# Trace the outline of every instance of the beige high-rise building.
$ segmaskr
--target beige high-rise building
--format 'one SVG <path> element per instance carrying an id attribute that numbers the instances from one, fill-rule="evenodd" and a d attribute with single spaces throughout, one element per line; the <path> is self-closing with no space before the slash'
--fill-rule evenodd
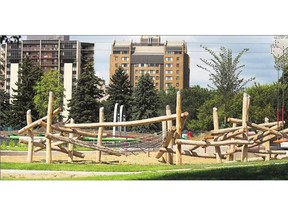
<path id="1" fill-rule="evenodd" d="M 14 94 L 13 89 L 17 89 L 16 83 L 18 80 L 18 70 L 20 69 L 22 61 L 25 56 L 29 56 L 35 64 L 39 65 L 46 73 L 51 70 L 58 70 L 62 74 L 64 83 L 65 93 L 64 91 L 65 96 L 63 99 L 64 110 L 63 114 L 64 118 L 68 116 L 67 106 L 68 102 L 72 97 L 72 91 L 73 85 L 75 85 L 81 71 L 81 59 L 86 58 L 94 58 L 94 43 L 87 43 L 71 40 L 65 40 L 68 36 L 57 36 L 58 39 L 52 37 L 48 39 L 44 36 L 38 36 L 34 38 L 31 36 L 32 40 L 24 40 L 19 43 L 7 43 L 1 45 L 1 54 L 0 58 L 1 62 L 0 74 L 4 75 L 5 82 L 0 84 L 11 97 Z"/>
<path id="2" fill-rule="evenodd" d="M 187 45 L 185 41 L 167 41 L 162 44 L 160 36 L 142 36 L 139 43 L 131 41 L 113 41 L 112 50 L 110 56 L 110 79 L 118 68 L 122 67 L 129 76 L 132 85 L 136 86 L 141 75 L 148 73 L 153 78 L 155 87 L 159 90 L 166 90 L 171 86 L 179 90 L 189 87 L 190 72 L 189 63 L 189 56 L 187 53 Z"/>

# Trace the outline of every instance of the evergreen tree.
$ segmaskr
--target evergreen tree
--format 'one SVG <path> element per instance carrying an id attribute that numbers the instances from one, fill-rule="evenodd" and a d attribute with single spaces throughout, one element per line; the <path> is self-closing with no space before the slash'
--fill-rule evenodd
<path id="1" fill-rule="evenodd" d="M 93 59 L 84 60 L 84 64 L 82 68 L 82 71 L 77 81 L 77 85 L 73 89 L 72 94 L 72 98 L 68 104 L 69 112 L 69 117 L 73 118 L 77 123 L 88 123 L 97 122 L 99 118 L 99 112 L 100 104 L 99 100 L 102 96 L 104 91 L 99 88 L 102 86 L 102 80 L 95 75 L 94 68 L 94 63 Z"/>
<path id="2" fill-rule="evenodd" d="M 119 105 L 124 105 L 124 106 L 126 110 L 126 120 L 129 120 L 131 116 L 133 99 L 132 95 L 133 93 L 132 87 L 130 83 L 128 74 L 123 71 L 123 68 L 119 67 L 116 71 L 114 75 L 112 77 L 110 81 L 109 87 L 107 91 L 109 95 L 108 103 L 110 116 L 111 117 L 110 121 L 112 121 L 113 111 L 114 113 L 114 107 L 117 102 Z"/>
<path id="3" fill-rule="evenodd" d="M 39 119 L 39 115 L 36 109 L 34 104 L 33 99 L 35 95 L 34 87 L 36 83 L 40 80 L 43 73 L 39 66 L 35 66 L 28 56 L 23 59 L 19 72 L 18 70 L 18 82 L 16 82 L 17 89 L 13 89 L 14 93 L 12 96 L 12 101 L 10 117 L 10 125 L 14 127 L 22 127 L 26 125 L 26 114 L 27 110 L 31 109 L 32 115 L 35 119 Z"/>
<path id="4" fill-rule="evenodd" d="M 62 80 L 60 72 L 51 70 L 43 75 L 40 81 L 37 82 L 34 88 L 35 90 L 34 103 L 36 108 L 40 115 L 40 116 L 44 116 L 47 114 L 48 102 L 48 96 L 50 91 L 54 92 L 53 93 L 54 98 L 53 109 L 55 109 L 59 107 L 62 107 L 63 102 L 64 90 L 63 80 Z"/>
<path id="5" fill-rule="evenodd" d="M 0 89 L 0 127 L 5 127 L 10 125 L 8 125 L 9 115 L 9 104 L 8 95 L 4 90 Z"/>
<path id="6" fill-rule="evenodd" d="M 159 106 L 159 98 L 157 92 L 153 84 L 152 76 L 151 78 L 148 74 L 144 74 L 146 75 L 141 76 L 135 90 L 134 97 L 133 118 L 134 120 L 138 120 L 150 118 L 158 116 L 157 111 L 157 110 Z M 148 124 L 150 125 L 138 126 L 140 127 L 135 127 L 135 130 L 141 132 L 154 132 L 159 130 L 159 124 Z"/>

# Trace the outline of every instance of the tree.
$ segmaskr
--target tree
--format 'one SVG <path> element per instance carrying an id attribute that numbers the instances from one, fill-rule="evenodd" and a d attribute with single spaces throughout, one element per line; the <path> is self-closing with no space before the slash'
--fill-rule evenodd
<path id="1" fill-rule="evenodd" d="M 130 83 L 128 74 L 123 71 L 123 68 L 119 67 L 111 78 L 109 86 L 107 92 L 109 95 L 108 101 L 109 105 L 109 111 L 111 118 L 110 120 L 112 120 L 114 109 L 115 104 L 117 103 L 120 105 L 124 105 L 126 110 L 126 120 L 129 120 L 132 112 L 133 98 L 132 94 L 133 94 L 132 86 Z"/>
<path id="2" fill-rule="evenodd" d="M 4 90 L 0 89 L 0 127 L 5 127 L 10 125 L 8 125 L 9 119 L 9 109 L 10 107 L 9 102 L 8 95 Z"/>
<path id="3" fill-rule="evenodd" d="M 54 92 L 53 93 L 54 100 L 53 105 L 54 109 L 58 107 L 62 107 L 63 103 L 64 91 L 65 91 L 62 78 L 60 72 L 51 70 L 51 71 L 44 73 L 44 74 L 41 78 L 36 84 L 34 88 L 35 90 L 35 95 L 33 99 L 34 101 L 35 106 L 40 115 L 40 116 L 44 116 L 47 114 L 48 102 L 48 96 L 50 91 Z"/>
<path id="4" fill-rule="evenodd" d="M 208 86 L 212 88 L 214 86 L 217 91 L 219 95 L 220 103 L 223 105 L 225 113 L 229 107 L 234 96 L 239 92 L 243 90 L 245 85 L 256 78 L 253 77 L 246 80 L 239 77 L 242 72 L 242 68 L 246 65 L 239 65 L 240 61 L 239 60 L 242 55 L 250 49 L 244 49 L 238 54 L 233 61 L 232 50 L 224 47 L 220 47 L 220 54 L 218 55 L 212 50 L 205 47 L 201 45 L 203 48 L 211 54 L 213 58 L 209 61 L 201 58 L 200 59 L 208 68 L 200 65 L 196 65 L 202 69 L 209 72 L 210 80 L 212 81 L 213 86 Z M 224 118 L 224 122 L 226 122 L 226 115 Z"/>
<path id="5" fill-rule="evenodd" d="M 99 118 L 99 112 L 100 104 L 99 99 L 103 96 L 103 90 L 99 89 L 102 85 L 101 79 L 95 75 L 94 68 L 94 63 L 93 59 L 89 59 L 84 61 L 84 63 L 81 74 L 80 74 L 76 87 L 73 88 L 72 93 L 72 98 L 68 104 L 69 112 L 69 117 L 73 118 L 77 123 L 83 123 L 87 122 L 88 123 L 97 122 Z"/>
<path id="6" fill-rule="evenodd" d="M 36 83 L 40 80 L 43 73 L 40 67 L 32 64 L 34 63 L 32 62 L 27 55 L 23 60 L 19 71 L 18 72 L 18 77 L 20 81 L 16 82 L 17 89 L 13 89 L 14 93 L 12 96 L 12 101 L 10 117 L 10 125 L 16 127 L 22 127 L 26 125 L 26 114 L 27 110 L 31 109 L 32 116 L 36 119 L 38 119 L 39 115 L 36 109 L 34 104 L 33 99 L 35 95 L 34 87 Z"/>
<path id="7" fill-rule="evenodd" d="M 136 120 L 145 119 L 154 117 L 158 116 L 157 111 L 157 110 L 159 106 L 159 98 L 157 94 L 157 91 L 154 86 L 152 77 L 149 76 L 149 74 L 146 74 L 141 76 L 136 87 L 134 95 L 133 119 Z M 148 124 L 150 125 L 138 126 L 140 127 L 135 127 L 135 130 L 141 132 L 154 132 L 158 130 L 159 130 L 159 125 L 155 124 Z"/>
<path id="8" fill-rule="evenodd" d="M 160 116 L 161 115 L 166 115 L 166 105 L 169 105 L 171 110 L 171 113 L 176 113 L 176 103 L 177 91 L 175 87 L 170 86 L 166 91 L 162 90 L 159 91 L 158 94 L 159 99 L 160 103 L 158 112 Z M 183 109 L 184 111 L 184 108 Z"/>
<path id="9" fill-rule="evenodd" d="M 19 43 L 19 42 L 21 38 L 21 36 L 19 35 L 8 36 L 6 35 L 0 35 L 0 44 L 4 43 L 2 42 L 11 43 Z"/>

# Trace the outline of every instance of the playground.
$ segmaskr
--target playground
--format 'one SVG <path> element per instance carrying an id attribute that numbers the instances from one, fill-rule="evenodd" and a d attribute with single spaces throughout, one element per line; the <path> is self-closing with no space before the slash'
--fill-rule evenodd
<path id="1" fill-rule="evenodd" d="M 170 107 L 166 105 L 166 115 L 147 119 L 141 119 L 134 121 L 125 121 L 125 110 L 123 106 L 115 105 L 113 122 L 104 122 L 104 108 L 100 108 L 99 115 L 99 122 L 91 123 L 74 123 L 78 121 L 70 118 L 70 122 L 57 122 L 56 117 L 61 111 L 60 107 L 52 111 L 53 93 L 49 94 L 47 115 L 33 122 L 30 109 L 26 112 L 27 125 L 14 134 L 10 135 L 10 139 L 15 139 L 20 143 L 28 146 L 28 151 L 17 155 L 1 152 L 1 162 L 43 162 L 47 164 L 54 163 L 93 163 L 116 164 L 143 164 L 147 165 L 162 164 L 178 165 L 204 163 L 218 163 L 238 161 L 245 162 L 256 160 L 286 159 L 287 153 L 288 128 L 284 128 L 284 121 L 270 122 L 266 119 L 264 123 L 258 124 L 249 121 L 249 115 L 254 115 L 249 110 L 251 99 L 248 94 L 243 93 L 242 112 L 242 120 L 231 117 L 227 120 L 233 127 L 220 129 L 217 110 L 215 106 L 211 112 L 213 118 L 214 130 L 208 132 L 197 137 L 188 137 L 182 131 L 189 113 L 181 110 L 181 94 L 178 90 L 176 104 L 176 113 L 172 115 Z M 162 131 L 152 134 L 146 134 L 127 132 L 126 127 L 140 126 L 155 123 L 162 124 Z M 43 133 L 39 133 L 39 126 Z"/>

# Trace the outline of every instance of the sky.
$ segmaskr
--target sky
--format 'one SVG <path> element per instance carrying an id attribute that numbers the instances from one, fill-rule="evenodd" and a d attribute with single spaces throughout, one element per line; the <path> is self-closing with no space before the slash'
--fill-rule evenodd
<path id="1" fill-rule="evenodd" d="M 245 64 L 245 66 L 240 76 L 246 79 L 252 77 L 256 77 L 255 82 L 262 84 L 271 83 L 277 81 L 277 72 L 274 66 L 274 59 L 271 53 L 271 44 L 274 43 L 274 36 L 270 35 L 202 35 L 175 35 L 171 36 L 167 35 L 161 35 L 161 42 L 170 41 L 180 41 L 184 40 L 187 44 L 187 50 L 190 57 L 190 86 L 197 85 L 204 87 L 212 83 L 209 79 L 209 73 L 196 66 L 199 65 L 204 65 L 199 58 L 210 60 L 212 56 L 199 45 L 205 46 L 214 51 L 219 52 L 221 47 L 224 47 L 233 51 L 233 59 L 245 48 L 249 48 L 248 52 L 244 53 L 240 59 L 239 65 Z M 80 35 L 71 35 L 70 40 L 78 40 L 84 42 L 90 42 L 95 43 L 95 67 L 96 75 L 102 78 L 109 84 L 109 61 L 113 40 L 122 41 L 132 40 L 139 43 L 141 35 L 109 35 L 105 36 L 101 35 L 86 35 L 88 36 Z M 254 84 L 251 81 L 247 86 Z"/>

